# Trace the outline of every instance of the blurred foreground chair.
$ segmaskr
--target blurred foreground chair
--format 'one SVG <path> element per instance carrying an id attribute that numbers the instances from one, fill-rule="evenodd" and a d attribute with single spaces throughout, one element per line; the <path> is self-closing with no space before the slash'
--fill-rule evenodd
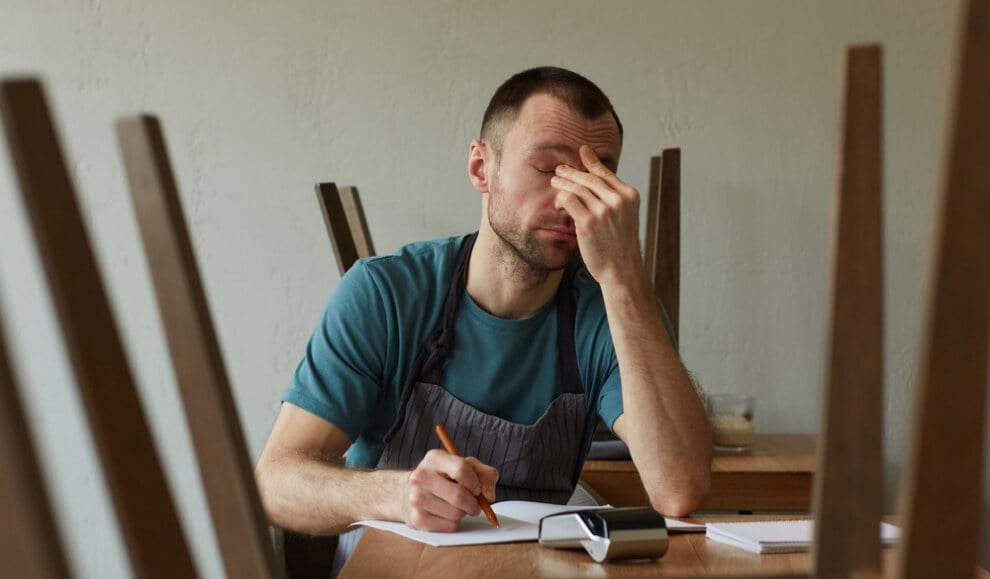
<path id="1" fill-rule="evenodd" d="M 878 577 L 881 571 L 881 549 L 879 533 L 883 497 L 882 474 L 883 309 L 882 130 L 881 48 L 876 45 L 851 47 L 846 53 L 843 128 L 840 137 L 839 177 L 833 205 L 831 293 L 826 341 L 826 368 L 820 405 L 820 431 L 814 493 L 815 533 L 811 567 L 818 578 Z"/>
<path id="2" fill-rule="evenodd" d="M 901 486 L 902 538 L 896 550 L 896 563 L 884 574 L 904 578 L 968 578 L 987 573 L 978 568 L 988 352 L 990 324 L 990 261 L 987 257 L 985 229 L 990 220 L 990 173 L 986 169 L 990 123 L 990 1 L 970 0 L 963 3 L 950 100 L 952 104 L 946 146 L 923 335 L 920 351 L 921 363 L 907 464 Z M 882 277 L 881 128 L 881 74 L 879 46 L 851 48 L 848 59 L 846 108 L 833 256 L 833 288 L 827 366 L 815 506 L 817 520 L 812 565 L 816 577 L 878 577 L 882 571 L 878 534 L 882 488 Z"/>
<path id="3" fill-rule="evenodd" d="M 40 83 L 35 80 L 25 79 L 0 82 L 0 110 L 22 195 L 58 317 L 67 350 L 129 558 L 135 577 L 167 579 L 198 576 L 195 569 L 111 312 L 110 304 L 102 283 L 82 217 Z"/>
<path id="4" fill-rule="evenodd" d="M 0 558 L 5 576 L 27 579 L 66 579 L 70 576 L 62 543 L 57 532 L 51 505 L 30 433 L 1 327 L 0 330 L 0 466 L 0 538 Z"/>
<path id="5" fill-rule="evenodd" d="M 899 548 L 898 577 L 910 578 L 945 577 L 972 577 L 979 550 L 981 505 L 988 361 L 988 331 L 990 327 L 990 262 L 986 232 L 990 219 L 990 172 L 987 167 L 990 148 L 990 21 L 990 0 L 963 1 L 957 32 L 950 100 L 951 106 L 944 154 L 928 292 L 912 437 L 902 491 L 903 538 Z"/>

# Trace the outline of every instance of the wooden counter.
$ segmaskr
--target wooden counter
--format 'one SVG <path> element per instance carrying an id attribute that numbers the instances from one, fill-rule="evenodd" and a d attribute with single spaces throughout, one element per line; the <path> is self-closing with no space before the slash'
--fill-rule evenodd
<path id="1" fill-rule="evenodd" d="M 757 434 L 752 451 L 739 453 L 716 451 L 712 466 L 712 490 L 697 512 L 725 511 L 738 512 L 805 512 L 811 510 L 813 476 L 816 462 L 814 434 Z M 611 461 L 595 460 L 586 462 L 581 477 L 610 504 L 617 506 L 641 506 L 649 503 L 634 464 L 627 460 Z"/>

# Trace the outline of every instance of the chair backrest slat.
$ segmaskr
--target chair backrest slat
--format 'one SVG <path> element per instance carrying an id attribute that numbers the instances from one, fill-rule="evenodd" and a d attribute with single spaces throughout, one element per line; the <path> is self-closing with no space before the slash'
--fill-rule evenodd
<path id="1" fill-rule="evenodd" d="M 13 80 L 0 83 L 0 109 L 25 205 L 48 282 L 79 389 L 135 575 L 139 577 L 175 578 L 197 576 L 122 346 L 74 192 L 40 83 L 34 80 Z"/>
<path id="2" fill-rule="evenodd" d="M 199 466 L 214 527 L 227 575 L 240 578 L 273 578 L 280 574 L 252 470 L 249 456 L 199 274 L 160 124 L 155 117 L 141 116 L 117 122 L 117 136 L 124 162 L 136 215 L 154 284 L 158 305 Z"/>
<path id="3" fill-rule="evenodd" d="M 832 279 L 830 317 L 827 340 L 825 388 L 822 402 L 814 506 L 816 523 L 812 564 L 817 578 L 844 578 L 881 573 L 879 532 L 882 504 L 883 282 L 881 50 L 877 45 L 851 47 L 847 52 L 843 132 L 841 138 L 840 172 L 833 218 Z"/>

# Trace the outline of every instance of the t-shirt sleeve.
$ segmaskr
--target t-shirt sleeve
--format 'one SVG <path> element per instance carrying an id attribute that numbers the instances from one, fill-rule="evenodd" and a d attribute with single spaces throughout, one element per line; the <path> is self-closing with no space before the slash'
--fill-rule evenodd
<path id="1" fill-rule="evenodd" d="M 611 429 L 615 421 L 623 412 L 623 403 L 620 373 L 612 339 L 603 310 L 600 314 L 600 319 L 594 328 L 592 335 L 590 355 L 594 362 L 589 371 L 597 377 L 595 381 L 600 385 L 597 391 L 596 405 L 599 418 Z"/>
<path id="2" fill-rule="evenodd" d="M 608 427 L 614 431 L 613 426 L 615 421 L 624 411 L 620 377 L 617 365 L 610 373 L 603 384 L 598 397 L 598 413 L 600 418 Z"/>
<path id="3" fill-rule="evenodd" d="M 381 288 L 364 262 L 357 262 L 343 277 L 328 301 L 321 318 L 307 345 L 304 356 L 297 366 L 291 382 L 282 399 L 326 420 L 342 430 L 353 440 L 360 435 L 374 409 L 381 390 L 388 330 Z"/>
<path id="4" fill-rule="evenodd" d="M 614 423 L 624 410 L 621 388 L 621 379 L 613 348 L 609 369 L 598 396 L 598 413 L 603 422 L 614 432 Z M 657 297 L 657 304 L 662 317 L 665 329 L 676 350 L 677 344 L 671 320 L 666 309 Z"/>

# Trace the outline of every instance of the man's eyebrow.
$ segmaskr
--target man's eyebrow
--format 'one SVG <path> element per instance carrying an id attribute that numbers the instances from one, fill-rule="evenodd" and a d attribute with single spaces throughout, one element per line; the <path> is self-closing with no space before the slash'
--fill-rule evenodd
<path id="1" fill-rule="evenodd" d="M 560 143 L 542 143 L 536 145 L 532 148 L 531 153 L 540 153 L 548 151 L 553 151 L 565 154 L 576 155 L 577 151 L 573 147 Z"/>
<path id="2" fill-rule="evenodd" d="M 558 152 L 567 155 L 579 156 L 577 150 L 568 145 L 560 143 L 541 143 L 533 147 L 530 154 L 535 154 L 550 151 Z M 608 155 L 600 155 L 599 158 L 603 164 L 609 167 L 615 167 L 615 161 Z"/>

